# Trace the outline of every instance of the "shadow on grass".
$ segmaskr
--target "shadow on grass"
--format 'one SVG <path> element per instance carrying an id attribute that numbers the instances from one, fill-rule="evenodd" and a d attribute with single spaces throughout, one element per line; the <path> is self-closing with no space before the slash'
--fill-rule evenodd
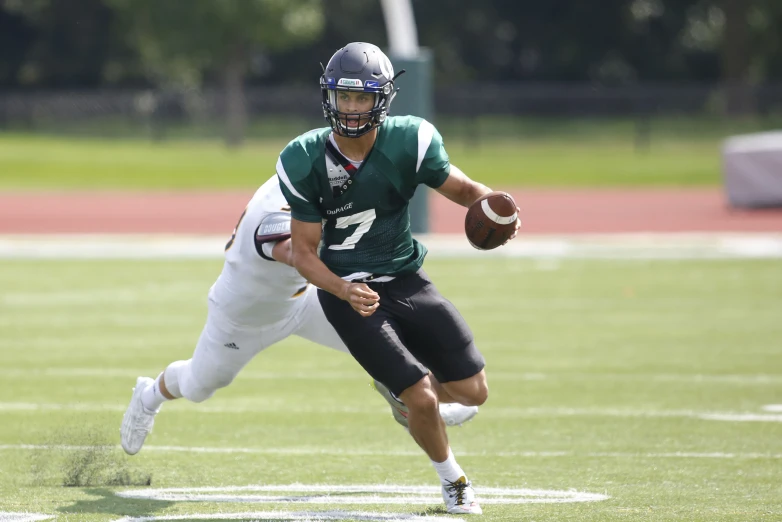
<path id="1" fill-rule="evenodd" d="M 114 491 L 106 488 L 84 488 L 82 492 L 96 498 L 79 500 L 68 506 L 64 506 L 57 509 L 58 513 L 69 514 L 76 514 L 95 513 L 137 517 L 150 516 L 174 504 L 174 502 L 158 500 L 124 498 L 115 495 Z"/>

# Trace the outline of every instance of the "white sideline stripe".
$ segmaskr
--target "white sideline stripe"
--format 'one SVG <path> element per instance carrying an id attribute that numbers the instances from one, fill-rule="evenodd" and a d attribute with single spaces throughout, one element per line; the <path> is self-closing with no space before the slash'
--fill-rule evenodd
<path id="1" fill-rule="evenodd" d="M 9 369 L 0 370 L 0 376 L 8 378 L 18 377 L 26 379 L 40 377 L 85 377 L 113 379 L 119 377 L 135 378 L 144 375 L 154 375 L 160 372 L 160 369 L 141 369 L 137 370 L 116 368 L 52 368 L 33 370 Z M 249 371 L 240 373 L 241 379 L 254 380 L 356 380 L 367 381 L 366 373 L 358 372 L 328 372 L 318 373 L 315 369 L 311 372 L 263 372 Z M 525 380 L 521 376 L 516 380 Z"/>
<path id="2" fill-rule="evenodd" d="M 0 522 L 31 522 L 47 520 L 55 517 L 53 515 L 18 512 L 6 512 L 0 511 Z"/>
<path id="3" fill-rule="evenodd" d="M 404 486 L 392 484 L 364 485 L 294 484 L 290 485 L 264 485 L 213 487 L 145 489 L 118 491 L 115 495 L 124 498 L 172 501 L 249 502 L 271 503 L 346 504 L 438 504 L 442 503 L 441 488 L 433 486 Z M 575 491 L 497 488 L 488 487 L 480 489 L 480 503 L 485 504 L 569 503 L 574 502 L 591 502 L 608 499 L 607 495 Z M 286 493 L 283 495 L 265 495 L 245 494 L 249 492 L 274 493 Z M 298 497 L 291 493 L 303 493 Z"/>
<path id="4" fill-rule="evenodd" d="M 764 233 L 650 233 L 646 234 L 598 234 L 571 236 L 525 236 L 517 238 L 504 246 L 490 251 L 479 251 L 471 247 L 464 235 L 416 235 L 428 248 L 431 256 L 442 258 L 486 258 L 573 259 L 640 260 L 735 259 L 782 259 L 782 234 Z M 152 234 L 148 235 L 76 235 L 0 235 L 0 259 L 218 259 L 224 256 L 225 236 Z"/>
<path id="5" fill-rule="evenodd" d="M 782 453 L 734 452 L 590 452 L 581 453 L 570 451 L 513 451 L 491 452 L 466 452 L 458 451 L 459 457 L 472 458 L 500 457 L 543 458 L 606 458 L 629 459 L 704 459 L 777 460 L 782 459 Z M 345 450 L 306 447 L 276 448 L 204 447 L 145 445 L 143 450 L 147 452 L 213 454 L 246 454 L 303 456 L 328 455 L 345 456 Z M 87 451 L 99 449 L 120 449 L 121 445 L 54 445 L 22 444 L 0 444 L 0 451 Z M 355 456 L 410 457 L 420 457 L 421 453 L 417 450 L 351 450 L 350 455 Z"/>
<path id="6" fill-rule="evenodd" d="M 243 406 L 202 406 L 185 402 L 175 408 L 169 408 L 167 412 L 177 412 L 205 414 L 236 414 L 280 412 L 309 414 L 316 413 L 369 414 L 386 413 L 387 407 L 380 406 L 352 407 L 344 407 L 292 406 L 284 404 L 267 403 L 263 405 Z M 0 402 L 0 412 L 25 411 L 69 411 L 100 412 L 125 411 L 127 405 L 123 404 L 97 403 L 38 403 Z"/>
<path id="7" fill-rule="evenodd" d="M 442 497 L 430 496 L 397 495 L 392 497 L 388 496 L 352 496 L 348 495 L 334 496 L 329 494 L 301 496 L 297 498 L 285 495 L 281 496 L 265 495 L 202 495 L 181 493 L 177 494 L 145 495 L 131 498 L 165 501 L 216 502 L 267 503 L 281 503 L 343 505 L 411 505 L 442 504 Z M 578 497 L 566 499 L 554 498 L 526 498 L 506 497 L 486 498 L 481 490 L 480 504 L 514 504 L 587 502 L 605 499 L 601 498 L 582 498 Z"/>
<path id="8" fill-rule="evenodd" d="M 782 422 L 782 414 L 758 414 L 750 412 L 726 412 L 683 410 L 649 410 L 626 408 L 581 408 L 559 407 L 530 407 L 526 408 L 504 407 L 487 407 L 482 410 L 483 417 L 516 418 L 541 417 L 546 418 L 569 417 L 608 417 L 631 418 L 691 418 L 703 420 L 745 420 L 775 422 Z M 266 403 L 249 406 L 226 405 L 222 406 L 204 406 L 185 403 L 169 409 L 167 415 L 175 412 L 201 414 L 236 414 L 277 412 L 296 413 L 334 413 L 368 415 L 387 414 L 387 407 L 375 406 L 356 407 L 312 406 L 292 406 L 285 404 Z M 106 403 L 42 403 L 0 402 L 0 412 L 27 411 L 51 411 L 114 412 L 125 411 L 127 405 Z"/>
<path id="9" fill-rule="evenodd" d="M 707 420 L 737 422 L 782 422 L 782 414 L 754 414 L 750 413 L 732 414 L 718 414 L 709 414 L 701 416 L 702 419 Z"/>
<path id="10" fill-rule="evenodd" d="M 536 372 L 522 373 L 494 371 L 491 376 L 493 380 L 532 381 L 554 380 L 571 382 L 576 380 L 587 381 L 650 381 L 691 383 L 696 384 L 707 383 L 745 385 L 773 385 L 782 384 L 782 375 L 766 374 L 647 374 L 625 373 L 542 373 Z M 8 378 L 65 377 L 84 377 L 113 379 L 119 377 L 135 378 L 141 375 L 155 375 L 160 369 L 90 368 L 78 368 L 0 369 L 0 376 Z M 342 372 L 338 371 L 328 372 L 303 371 L 289 372 L 263 372 L 250 370 L 240 373 L 240 379 L 257 380 L 366 380 L 366 375 L 361 372 Z M 770 405 L 762 407 L 764 411 L 782 413 L 782 405 Z"/>
<path id="11" fill-rule="evenodd" d="M 354 520 L 376 522 L 420 522 L 455 521 L 460 519 L 448 516 L 425 516 L 401 513 L 397 514 L 391 513 L 387 514 L 383 513 L 337 511 L 309 512 L 258 511 L 251 512 L 198 514 L 133 517 L 123 517 L 112 522 L 149 522 L 163 520 L 226 520 L 247 519 L 254 520 L 287 521 L 322 522 L 331 521 Z"/>

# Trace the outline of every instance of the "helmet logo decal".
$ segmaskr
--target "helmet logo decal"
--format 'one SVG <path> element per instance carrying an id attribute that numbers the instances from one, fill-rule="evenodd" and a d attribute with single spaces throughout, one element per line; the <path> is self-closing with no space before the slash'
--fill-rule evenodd
<path id="1" fill-rule="evenodd" d="M 341 78 L 336 84 L 340 86 L 353 87 L 363 87 L 363 82 L 359 79 L 355 79 Z"/>
<path id="2" fill-rule="evenodd" d="M 379 60 L 379 64 L 381 71 L 385 77 L 389 80 L 393 78 L 394 73 L 393 71 L 393 67 L 390 61 L 386 55 L 380 52 Z"/>

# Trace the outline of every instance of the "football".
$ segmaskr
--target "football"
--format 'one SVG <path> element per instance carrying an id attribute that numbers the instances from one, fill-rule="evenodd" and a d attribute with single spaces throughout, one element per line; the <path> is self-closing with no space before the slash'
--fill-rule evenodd
<path id="1" fill-rule="evenodd" d="M 475 248 L 481 250 L 491 250 L 503 244 L 514 233 L 517 216 L 517 206 L 511 195 L 505 192 L 495 191 L 485 195 L 472 204 L 468 209 L 465 220 L 465 233 L 471 245 Z"/>

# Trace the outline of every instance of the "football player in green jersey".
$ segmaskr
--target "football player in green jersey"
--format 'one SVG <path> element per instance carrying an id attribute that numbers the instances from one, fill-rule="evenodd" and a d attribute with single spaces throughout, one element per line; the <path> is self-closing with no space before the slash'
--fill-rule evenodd
<path id="1" fill-rule="evenodd" d="M 354 357 L 370 375 L 379 391 L 407 418 L 410 433 L 430 458 L 441 480 L 443 496 L 449 513 L 476 514 L 482 513 L 469 480 L 451 453 L 444 425 L 438 413 L 438 401 L 480 406 L 488 397 L 484 358 L 475 346 L 471 330 L 454 306 L 440 294 L 421 268 L 427 249 L 411 236 L 408 205 L 418 185 L 425 184 L 465 208 L 492 190 L 474 181 L 450 163 L 440 135 L 430 122 L 412 116 L 390 117 L 388 111 L 395 94 L 393 68 L 388 58 L 374 45 L 356 41 L 337 51 L 326 65 L 320 82 L 323 110 L 330 127 L 313 130 L 291 141 L 281 153 L 276 167 L 280 186 L 292 210 L 291 233 L 294 265 L 302 275 L 319 288 L 318 295 L 323 311 Z"/>

